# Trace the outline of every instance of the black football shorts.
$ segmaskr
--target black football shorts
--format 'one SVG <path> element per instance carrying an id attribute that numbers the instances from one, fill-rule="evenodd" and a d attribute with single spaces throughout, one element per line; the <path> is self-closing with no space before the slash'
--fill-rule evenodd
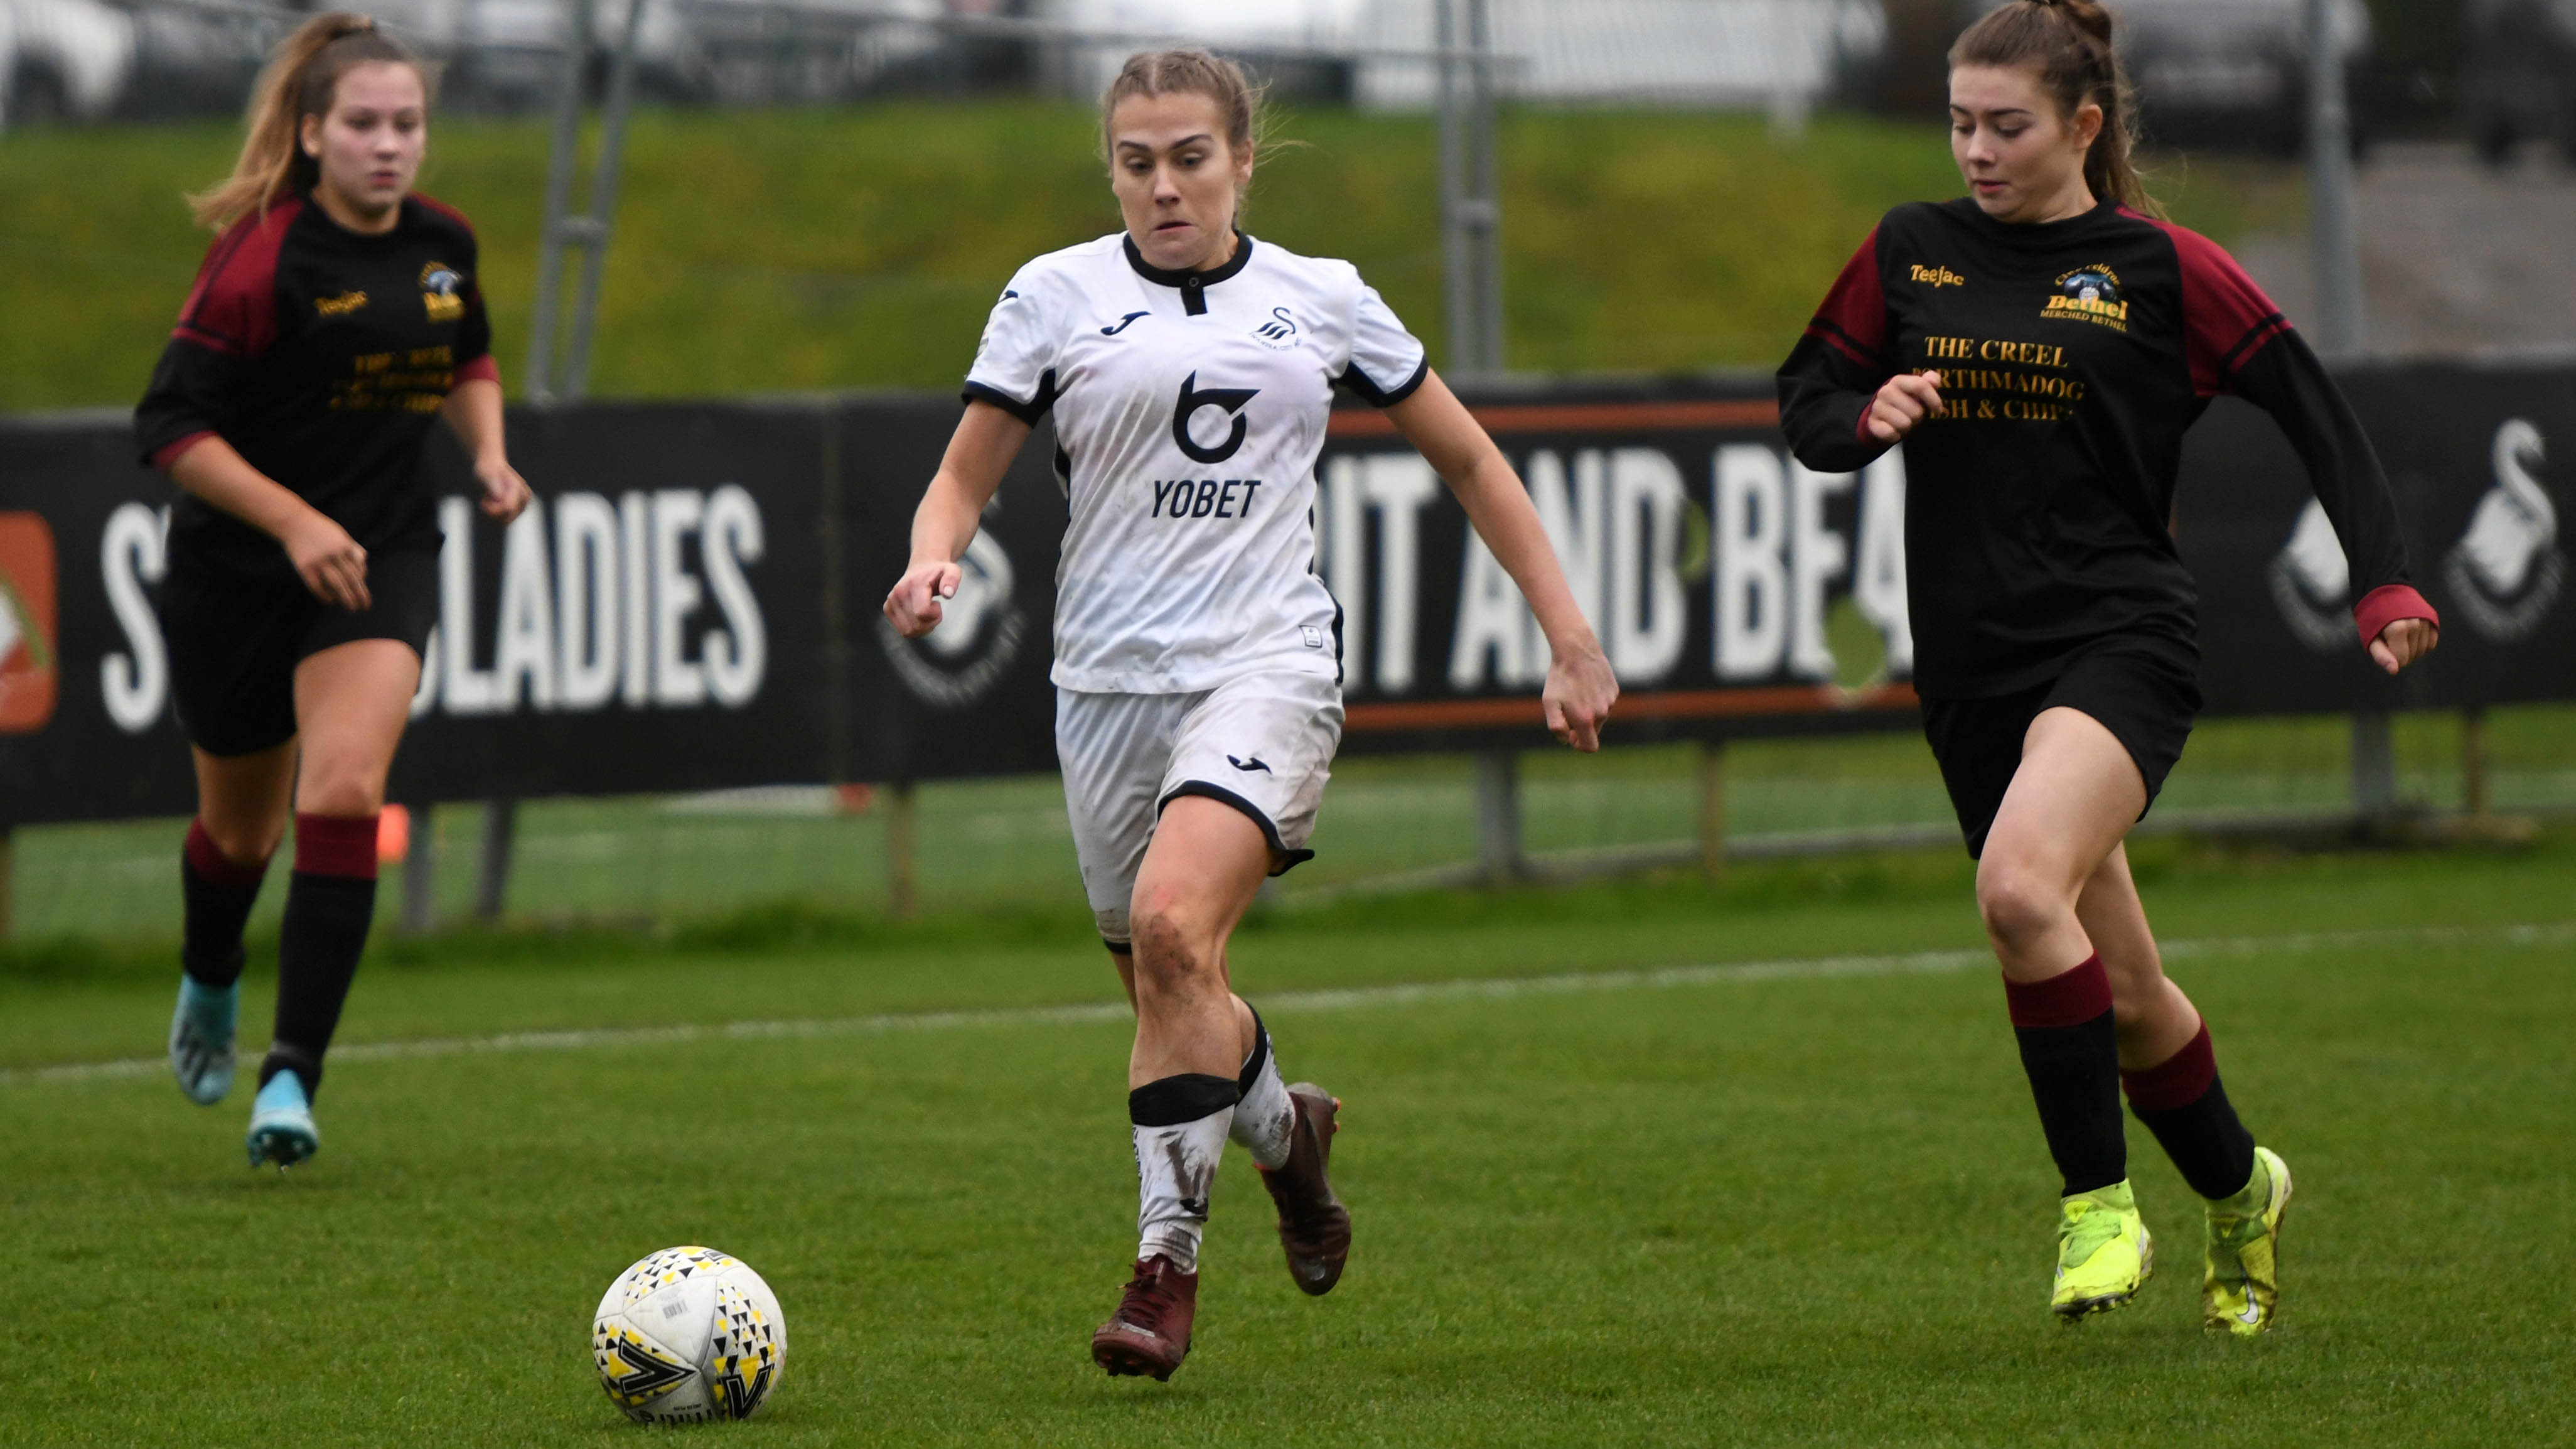
<path id="1" fill-rule="evenodd" d="M 437 551 L 413 548 L 371 553 L 366 564 L 370 608 L 355 613 L 323 602 L 292 575 L 283 582 L 235 580 L 201 573 L 176 560 L 160 592 L 159 613 L 169 652 L 173 698 L 179 720 L 192 743 L 214 756 L 238 756 L 270 749 L 297 735 L 293 673 L 305 658 L 341 644 L 378 637 L 402 642 L 423 655 L 440 606 Z"/>
<path id="2" fill-rule="evenodd" d="M 1971 857 L 1978 857 L 2019 764 L 2027 729 L 2041 711 L 2056 707 L 2074 708 L 2104 725 L 2125 747 L 2142 776 L 2149 810 L 2181 755 L 2202 701 L 2193 651 L 2164 640 L 2143 638 L 2108 640 L 2078 656 L 2057 678 L 2010 694 L 1988 698 L 1923 700 L 1923 727 L 1942 774 Z"/>

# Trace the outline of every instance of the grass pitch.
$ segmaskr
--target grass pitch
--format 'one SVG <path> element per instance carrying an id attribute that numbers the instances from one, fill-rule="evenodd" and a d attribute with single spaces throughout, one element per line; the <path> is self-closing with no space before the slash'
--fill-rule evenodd
<path id="1" fill-rule="evenodd" d="M 2273 857 L 2145 846 L 2139 866 L 2179 977 L 2211 1015 L 2232 1095 L 2298 1172 L 2280 1332 L 2252 1346 L 2204 1341 L 2195 1326 L 2196 1213 L 2143 1131 L 2132 1160 L 2165 1267 L 2137 1307 L 2069 1331 L 2044 1312 L 2053 1185 L 1967 899 L 1967 865 L 1945 853 L 1741 869 L 1718 889 L 1679 879 L 1568 890 L 1369 901 L 1266 918 L 1237 943 L 1237 980 L 1270 1014 L 1286 1067 L 1347 1099 L 1335 1175 L 1359 1222 L 1351 1272 L 1330 1298 L 1305 1300 L 1287 1280 L 1248 1166 L 1220 1179 L 1194 1356 L 1170 1385 L 1104 1380 L 1084 1355 L 1133 1244 L 1120 1025 L 1106 963 L 1077 934 L 994 945 L 966 926 L 850 950 L 730 952 L 572 936 L 559 949 L 376 965 L 360 978 L 322 1107 L 323 1157 L 287 1177 L 240 1166 L 245 1093 L 215 1112 L 188 1107 L 156 1068 L 41 1074 L 41 1067 L 156 1055 L 169 986 L 133 977 L 0 978 L 0 1203 L 24 1246 L 6 1443 L 629 1442 L 588 1366 L 586 1315 L 611 1276 L 652 1247 L 709 1241 L 758 1266 L 785 1303 L 791 1358 L 765 1418 L 713 1434 L 771 1444 L 2034 1442 L 2553 1442 L 2571 1421 L 2568 1029 L 2576 988 L 2576 839 L 2513 855 Z M 661 1026 L 689 1032 L 491 1043 L 495 1033 Z M 743 1020 L 804 1024 L 767 1035 L 716 1029 Z"/>

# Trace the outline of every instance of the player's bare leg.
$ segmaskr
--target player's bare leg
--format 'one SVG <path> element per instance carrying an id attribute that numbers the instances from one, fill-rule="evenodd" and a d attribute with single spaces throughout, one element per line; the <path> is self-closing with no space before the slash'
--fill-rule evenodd
<path id="1" fill-rule="evenodd" d="M 2098 721 L 2074 709 L 2044 709 L 2027 729 L 2022 758 L 1983 847 L 1977 881 L 1978 905 L 2002 970 L 2016 1038 L 2049 1148 L 2063 1178 L 2053 1309 L 2068 1321 L 2128 1303 L 2153 1270 L 2153 1247 L 2128 1184 L 2120 1095 L 2120 1064 L 2114 980 L 2076 908 L 2082 895 L 2146 804 L 2145 783 L 2125 747 Z M 2131 968 L 2142 965 L 2134 936 L 2115 929 L 2113 944 Z"/>
<path id="2" fill-rule="evenodd" d="M 1237 994 L 1231 998 L 1243 1046 L 1243 1065 L 1238 1077 L 1239 1095 L 1228 1136 L 1251 1153 L 1279 1213 L 1279 1231 L 1289 1271 L 1302 1291 L 1318 1297 L 1335 1287 L 1346 1263 L 1351 1235 L 1350 1215 L 1329 1185 L 1328 1165 L 1341 1102 L 1316 1083 L 1285 1084 L 1266 1026 L 1250 1004 Z M 1136 1000 L 1133 952 L 1111 952 L 1132 1007 Z"/>
<path id="3" fill-rule="evenodd" d="M 420 659 L 405 643 L 365 638 L 308 656 L 296 670 L 295 691 L 301 749 L 296 782 L 296 859 L 281 936 L 277 1016 L 246 1143 L 253 1164 L 301 1162 L 319 1148 L 310 1106 L 321 1080 L 323 1062 L 372 922 L 376 889 L 376 836 L 385 783 L 420 674 Z"/>
<path id="4" fill-rule="evenodd" d="M 2111 977 L 2122 1080 L 2133 1112 L 2156 1136 L 2189 1184 L 2206 1200 L 2203 1318 L 2209 1329 L 2243 1337 L 2268 1331 L 2278 1308 L 2278 1233 L 2290 1193 L 2290 1171 L 2277 1154 L 2260 1147 L 2238 1119 L 2217 1072 L 2214 1050 L 2203 1018 L 2179 986 L 2165 976 L 2122 850 L 2116 849 L 2086 884 L 2076 908 Z"/>
<path id="5" fill-rule="evenodd" d="M 2200 1010 L 2164 972 L 2164 958 L 2156 949 L 2155 933 L 2147 928 L 2147 908 L 2139 901 L 2137 884 L 2129 878 L 2129 847 L 2116 844 L 2086 880 L 2075 901 L 2075 916 L 2111 981 L 2111 1019 L 2120 1041 L 2120 1070 L 2133 1073 L 2172 1059 L 2200 1030 Z"/>
<path id="6" fill-rule="evenodd" d="M 1232 993 L 1225 946 L 1273 863 L 1265 832 L 1233 805 L 1184 795 L 1165 807 L 1139 873 L 1131 910 L 1133 951 L 1115 957 L 1139 1021 L 1130 1074 L 1130 1102 L 1141 1183 L 1140 1242 L 1136 1267 L 1118 1310 L 1093 1337 L 1094 1358 L 1111 1373 L 1168 1377 L 1186 1355 L 1195 1305 L 1197 1258 L 1218 1158 L 1228 1137 L 1250 1150 L 1276 1203 L 1291 1273 L 1308 1293 L 1324 1292 L 1338 1279 L 1349 1241 L 1349 1217 L 1332 1194 L 1324 1171 L 1338 1102 L 1312 1084 L 1284 1085 L 1266 1028 L 1253 1008 Z"/>

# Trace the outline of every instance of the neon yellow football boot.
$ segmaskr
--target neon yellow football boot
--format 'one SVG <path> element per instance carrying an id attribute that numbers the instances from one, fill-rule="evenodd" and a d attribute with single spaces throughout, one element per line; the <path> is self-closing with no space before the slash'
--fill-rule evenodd
<path id="1" fill-rule="evenodd" d="M 2235 1196 L 2208 1202 L 2206 1263 L 2201 1300 L 2205 1329 L 2250 1339 L 2270 1329 L 2278 1307 L 2278 1234 L 2292 1191 L 2292 1177 L 2284 1161 L 2271 1149 L 2256 1147 L 2255 1170 L 2247 1186 Z"/>
<path id="2" fill-rule="evenodd" d="M 2092 1314 L 2119 1308 L 2131 1301 L 2153 1272 L 2153 1241 L 2136 1208 L 2128 1180 L 2061 1199 L 2058 1259 L 2051 1308 L 2070 1324 Z"/>

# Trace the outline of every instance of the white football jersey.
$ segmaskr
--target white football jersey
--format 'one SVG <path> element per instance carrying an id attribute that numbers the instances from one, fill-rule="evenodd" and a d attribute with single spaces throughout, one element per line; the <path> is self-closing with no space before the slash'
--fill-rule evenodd
<path id="1" fill-rule="evenodd" d="M 966 398 L 993 403 L 1032 423 L 1052 408 L 1058 437 L 1056 468 L 1071 509 L 1058 572 L 1052 682 L 1070 691 L 1173 694 L 1208 689 L 1243 674 L 1277 668 L 1339 677 L 1338 606 L 1313 570 L 1314 473 L 1336 384 L 1382 407 L 1408 397 L 1427 373 L 1425 350 L 1346 261 L 1309 259 L 1243 235 L 1225 267 L 1194 275 L 1150 267 L 1122 232 L 1033 259 L 1018 272 L 992 312 L 967 379 Z"/>

